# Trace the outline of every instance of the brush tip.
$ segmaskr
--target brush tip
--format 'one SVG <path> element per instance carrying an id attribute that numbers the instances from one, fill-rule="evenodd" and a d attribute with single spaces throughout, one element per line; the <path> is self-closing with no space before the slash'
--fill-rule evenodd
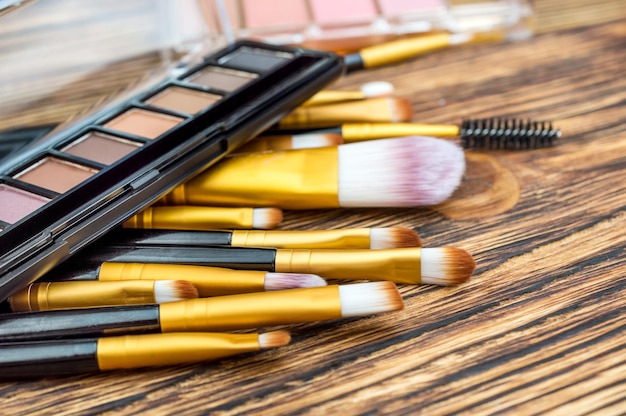
<path id="1" fill-rule="evenodd" d="M 410 121 L 413 115 L 413 111 L 411 103 L 408 99 L 404 98 L 389 98 L 390 105 L 392 110 L 392 122 L 405 122 Z"/>
<path id="2" fill-rule="evenodd" d="M 275 208 L 255 208 L 253 211 L 253 219 L 252 224 L 253 228 L 258 229 L 272 229 L 277 227 L 281 223 L 283 219 L 283 214 L 281 209 Z"/>
<path id="3" fill-rule="evenodd" d="M 319 276 L 312 274 L 284 273 L 267 272 L 265 276 L 265 281 L 264 286 L 266 291 L 282 290 L 286 289 L 305 288 L 318 287 L 327 285 L 326 281 Z"/>
<path id="4" fill-rule="evenodd" d="M 454 247 L 443 247 L 439 248 L 423 248 L 421 251 L 421 282 L 425 284 L 444 285 L 444 286 L 457 285 L 466 282 L 470 277 L 474 271 L 476 266 L 474 259 L 468 252 L 462 249 Z"/>
<path id="5" fill-rule="evenodd" d="M 501 149 L 517 150 L 546 147 L 554 144 L 561 135 L 561 131 L 557 128 L 554 128 L 551 122 L 545 121 L 536 121 L 516 119 L 507 119 L 491 118 L 489 119 L 476 119 L 464 120 L 461 125 L 460 134 L 461 142 L 465 148 L 478 148 Z"/>
<path id="6" fill-rule="evenodd" d="M 317 134 L 300 134 L 292 136 L 292 149 L 298 149 L 313 148 L 337 146 L 338 145 L 343 144 L 343 138 L 340 134 L 334 133 L 321 133 Z"/>
<path id="7" fill-rule="evenodd" d="M 390 83 L 385 81 L 374 81 L 363 84 L 360 89 L 365 96 L 369 98 L 377 97 L 388 96 L 392 94 L 394 90 L 394 86 Z"/>
<path id="8" fill-rule="evenodd" d="M 275 348 L 287 345 L 291 341 L 291 337 L 289 333 L 285 331 L 280 330 L 278 331 L 274 331 L 263 333 L 258 335 L 258 339 L 259 345 L 261 349 L 268 349 Z"/>
<path id="9" fill-rule="evenodd" d="M 397 227 L 392 227 L 390 228 L 372 228 L 370 231 L 370 249 L 375 250 L 396 248 L 417 247 L 421 247 L 421 241 L 419 235 L 413 230 L 407 228 Z"/>
<path id="10" fill-rule="evenodd" d="M 465 170 L 465 156 L 462 148 L 448 140 L 425 137 L 402 137 L 352 143 L 338 146 L 338 168 L 339 206 L 344 207 L 406 207 L 436 205 L 447 199 L 459 185 Z"/>
<path id="11" fill-rule="evenodd" d="M 395 284 L 389 281 L 382 281 L 378 282 L 373 282 L 343 285 L 339 285 L 342 317 L 361 316 L 399 310 L 403 309 L 404 305 L 402 298 Z"/>
<path id="12" fill-rule="evenodd" d="M 154 288 L 155 302 L 159 304 L 162 303 L 180 301 L 182 300 L 198 298 L 198 292 L 195 286 L 191 282 L 180 280 L 163 280 L 154 282 Z"/>

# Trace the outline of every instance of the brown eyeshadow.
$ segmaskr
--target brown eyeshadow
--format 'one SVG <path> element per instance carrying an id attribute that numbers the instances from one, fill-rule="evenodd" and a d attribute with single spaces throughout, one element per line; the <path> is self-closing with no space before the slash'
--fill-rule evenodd
<path id="1" fill-rule="evenodd" d="M 62 149 L 63 152 L 97 162 L 107 165 L 113 164 L 120 159 L 140 147 L 142 144 L 109 136 L 98 132 L 90 132 Z"/>
<path id="2" fill-rule="evenodd" d="M 115 118 L 107 122 L 104 126 L 112 129 L 150 139 L 154 139 L 182 122 L 185 119 L 150 111 L 134 108 L 121 114 Z"/>
<path id="3" fill-rule="evenodd" d="M 256 74 L 240 71 L 231 70 L 213 67 L 206 67 L 187 78 L 188 81 L 208 87 L 230 92 L 235 90 L 246 84 L 256 78 Z"/>
<path id="4" fill-rule="evenodd" d="M 195 114 L 223 98 L 219 95 L 202 92 L 175 86 L 170 86 L 156 95 L 146 101 L 150 105 L 191 114 Z"/>
<path id="5" fill-rule="evenodd" d="M 65 192 L 97 173 L 96 169 L 91 168 L 74 163 L 52 157 L 47 157 L 14 176 L 16 179 L 43 188 L 60 193 Z"/>

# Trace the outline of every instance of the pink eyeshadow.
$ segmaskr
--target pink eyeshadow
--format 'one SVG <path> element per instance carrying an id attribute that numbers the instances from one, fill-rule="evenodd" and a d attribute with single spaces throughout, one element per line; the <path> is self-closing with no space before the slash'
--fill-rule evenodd
<path id="1" fill-rule="evenodd" d="M 297 25 L 305 25 L 309 19 L 306 3 L 304 0 L 267 0 L 263 1 L 257 0 L 242 0 L 245 27 L 251 28 L 274 27 L 283 27 Z"/>
<path id="2" fill-rule="evenodd" d="M 378 15 L 374 4 L 374 0 L 352 0 L 348 1 L 334 0 L 310 0 L 310 6 L 316 22 L 323 25 L 336 23 L 366 21 L 375 19 Z"/>
<path id="3" fill-rule="evenodd" d="M 4 184 L 0 184 L 0 220 L 11 224 L 16 222 L 25 217 L 50 201 L 50 199 L 16 188 Z"/>

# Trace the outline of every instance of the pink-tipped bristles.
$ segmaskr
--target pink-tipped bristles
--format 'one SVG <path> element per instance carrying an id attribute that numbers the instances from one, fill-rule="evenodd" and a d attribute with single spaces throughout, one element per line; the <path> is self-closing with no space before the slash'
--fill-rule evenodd
<path id="1" fill-rule="evenodd" d="M 403 300 L 395 284 L 389 281 L 375 282 L 341 285 L 339 287 L 342 317 L 349 317 L 360 316 L 398 310 L 403 309 L 404 305 Z"/>
<path id="2" fill-rule="evenodd" d="M 281 347 L 287 345 L 291 341 L 291 337 L 289 333 L 285 331 L 280 330 L 278 331 L 273 331 L 259 334 L 258 339 L 259 347 L 262 349 L 268 349 Z"/>
<path id="3" fill-rule="evenodd" d="M 268 272 L 265 276 L 264 289 L 268 291 L 301 288 L 306 288 L 326 286 L 327 282 L 319 276 L 311 274 L 285 273 L 278 273 Z"/>
<path id="4" fill-rule="evenodd" d="M 337 146 L 344 143 L 344 141 L 341 135 L 336 133 L 320 133 L 318 134 L 301 134 L 292 136 L 291 141 L 292 145 L 292 149 L 298 149 L 313 148 Z"/>
<path id="5" fill-rule="evenodd" d="M 191 282 L 180 280 L 163 280 L 154 282 L 154 288 L 155 302 L 159 304 L 162 303 L 180 301 L 182 300 L 198 298 L 198 292 L 195 286 Z"/>
<path id="6" fill-rule="evenodd" d="M 398 122 L 403 122 L 407 121 L 411 119 L 413 115 L 413 110 L 410 101 L 406 99 L 398 98 L 388 98 L 392 116 L 390 121 L 395 123 Z"/>
<path id="7" fill-rule="evenodd" d="M 453 247 L 442 247 L 440 248 L 423 248 L 421 251 L 421 283 L 447 286 L 460 284 L 466 282 L 475 270 L 475 262 L 472 256 L 466 251 L 462 249 Z"/>
<path id="8" fill-rule="evenodd" d="M 463 149 L 450 141 L 426 137 L 405 137 L 399 138 L 374 140 L 347 144 L 338 146 L 338 198 L 340 207 L 405 207 L 434 205 L 442 202 L 449 197 L 459 185 L 465 170 L 465 159 Z"/>
<path id="9" fill-rule="evenodd" d="M 253 228 L 258 229 L 272 229 L 277 227 L 281 223 L 283 219 L 283 214 L 281 209 L 275 208 L 255 208 L 253 212 Z"/>
<path id="10" fill-rule="evenodd" d="M 413 230 L 407 228 L 395 227 L 389 228 L 370 228 L 370 249 L 374 250 L 395 248 L 416 247 L 421 247 L 421 241 L 419 235 Z"/>

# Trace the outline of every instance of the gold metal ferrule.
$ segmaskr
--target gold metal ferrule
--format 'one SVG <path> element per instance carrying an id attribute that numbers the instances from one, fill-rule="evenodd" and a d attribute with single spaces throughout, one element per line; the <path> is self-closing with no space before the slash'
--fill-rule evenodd
<path id="1" fill-rule="evenodd" d="M 341 318 L 341 304 L 338 285 L 301 289 L 293 289 L 270 292 L 252 293 L 167 303 L 159 305 L 160 309 L 160 323 L 162 332 L 209 331 L 227 331 L 241 329 L 327 320 Z"/>
<path id="2" fill-rule="evenodd" d="M 375 124 L 369 123 L 351 123 L 342 125 L 342 134 L 345 143 L 347 143 L 393 137 L 412 136 L 427 136 L 444 138 L 451 137 L 457 137 L 459 134 L 459 127 L 454 125 L 421 124 L 415 123 L 379 123 Z"/>
<path id="3" fill-rule="evenodd" d="M 298 108 L 280 120 L 279 125 L 283 127 L 323 127 L 340 125 L 344 123 L 353 122 L 392 122 L 395 117 L 392 113 L 392 107 L 389 102 L 393 98 L 386 97 L 381 97 L 364 100 L 308 107 L 302 107 Z"/>
<path id="4" fill-rule="evenodd" d="M 215 267 L 187 265 L 166 264 L 116 263 L 102 263 L 99 273 L 99 280 L 104 281 L 137 280 L 185 280 L 193 284 L 196 288 L 200 297 L 217 296 L 265 291 L 264 287 L 266 272 L 258 271 L 235 270 Z"/>
<path id="5" fill-rule="evenodd" d="M 164 203 L 218 206 L 273 207 L 293 209 L 338 208 L 338 159 L 336 147 L 247 154 L 228 158 L 184 184 L 177 187 L 163 199 Z"/>
<path id="6" fill-rule="evenodd" d="M 150 207 L 132 217 L 123 224 L 123 228 L 164 229 L 191 230 L 203 230 L 239 228 L 252 228 L 253 224 L 253 208 L 200 207 L 196 206 L 157 206 Z"/>
<path id="7" fill-rule="evenodd" d="M 231 245 L 245 247 L 296 248 L 319 249 L 317 248 L 336 249 L 370 249 L 370 228 L 358 228 L 359 229 L 323 230 L 287 231 L 236 230 L 232 232 L 231 239 Z"/>
<path id="8" fill-rule="evenodd" d="M 349 101 L 362 100 L 367 98 L 365 94 L 361 91 L 348 91 L 326 90 L 322 90 L 313 96 L 302 104 L 303 107 L 332 104 L 335 103 Z"/>
<path id="9" fill-rule="evenodd" d="M 16 312 L 21 311 L 30 311 L 107 306 L 141 304 L 150 304 L 155 303 L 154 288 L 154 281 L 147 281 L 131 280 L 133 281 L 113 282 L 85 281 L 35 283 L 15 294 L 10 299 L 11 309 Z"/>
<path id="10" fill-rule="evenodd" d="M 97 354 L 98 366 L 101 370 L 124 369 L 153 366 L 172 365 L 220 359 L 242 353 L 260 351 L 258 334 L 193 333 L 173 333 L 171 334 L 154 334 L 134 336 L 103 337 L 97 340 Z"/>
<path id="11" fill-rule="evenodd" d="M 447 33 L 436 33 L 436 34 L 416 36 L 397 40 L 374 46 L 368 47 L 361 49 L 360 54 L 365 68 L 370 68 L 400 62 L 413 57 L 432 51 L 444 48 L 450 46 L 450 35 Z"/>
<path id="12" fill-rule="evenodd" d="M 279 249 L 276 254 L 275 267 L 276 272 L 285 272 L 312 273 L 328 278 L 351 279 L 388 280 L 398 283 L 413 284 L 421 284 L 421 248 L 398 248 L 394 249 L 372 250 L 329 250 Z"/>

